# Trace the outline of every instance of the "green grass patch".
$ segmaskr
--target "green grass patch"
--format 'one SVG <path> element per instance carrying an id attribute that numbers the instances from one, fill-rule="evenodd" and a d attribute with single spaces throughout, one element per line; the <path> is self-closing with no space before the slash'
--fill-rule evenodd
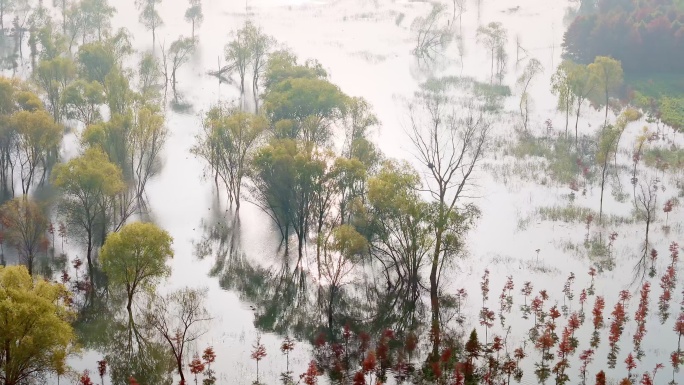
<path id="1" fill-rule="evenodd" d="M 537 137 L 524 133 L 518 136 L 518 140 L 510 147 L 510 154 L 517 158 L 522 159 L 533 157 L 541 158 L 545 161 L 546 167 L 546 172 L 552 180 L 562 184 L 570 184 L 577 181 L 578 177 L 582 176 L 589 179 L 593 176 L 589 166 L 585 172 L 585 165 L 589 165 L 594 164 L 593 159 L 594 154 L 590 149 L 590 144 L 588 140 L 581 140 L 579 144 L 579 154 L 575 149 L 574 138 Z"/>
<path id="2" fill-rule="evenodd" d="M 598 212 L 589 208 L 575 205 L 553 205 L 555 206 L 543 207 L 536 208 L 536 213 L 540 219 L 553 222 L 576 223 L 581 223 L 586 224 L 591 217 L 591 227 L 598 221 Z M 608 214 L 604 212 L 603 219 L 604 224 L 615 225 L 628 224 L 633 223 L 634 220 L 630 217 L 625 217 L 616 215 Z"/>
<path id="3" fill-rule="evenodd" d="M 644 95 L 655 98 L 659 98 L 663 96 L 680 97 L 684 92 L 684 76 L 680 73 L 645 74 L 631 74 L 625 73 L 624 78 L 626 85 Z"/>
<path id="4" fill-rule="evenodd" d="M 684 166 L 684 149 L 678 148 L 650 148 L 646 150 L 645 149 L 643 157 L 644 161 L 647 166 L 659 169 L 663 169 L 664 167 L 672 171 L 679 170 Z"/>

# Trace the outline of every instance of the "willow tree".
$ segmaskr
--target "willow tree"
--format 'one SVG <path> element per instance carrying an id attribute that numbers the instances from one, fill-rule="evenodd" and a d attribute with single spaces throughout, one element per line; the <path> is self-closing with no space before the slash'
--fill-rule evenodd
<path id="1" fill-rule="evenodd" d="M 566 140 L 568 135 L 569 115 L 575 102 L 575 95 L 572 91 L 570 83 L 570 72 L 574 63 L 565 60 L 557 67 L 556 71 L 551 78 L 551 93 L 557 96 L 557 102 L 556 109 L 561 112 L 565 112 L 565 132 Z"/>
<path id="2" fill-rule="evenodd" d="M 414 149 L 414 154 L 420 163 L 424 177 L 424 187 L 429 193 L 434 207 L 433 232 L 434 245 L 430 257 L 430 276 L 431 329 L 434 340 L 431 359 L 438 360 L 441 326 L 439 289 L 441 273 L 446 262 L 463 251 L 463 235 L 467 231 L 478 212 L 475 206 L 467 199 L 472 192 L 474 173 L 484 154 L 489 138 L 490 124 L 478 109 L 468 104 L 463 115 L 457 114 L 452 102 L 443 90 L 421 92 L 409 109 L 410 125 L 407 132 Z"/>
<path id="3" fill-rule="evenodd" d="M 596 84 L 594 88 L 595 92 L 588 95 L 596 107 L 605 106 L 605 116 L 604 127 L 607 123 L 607 118 L 610 101 L 610 97 L 616 93 L 622 85 L 623 81 L 623 70 L 620 61 L 607 56 L 599 56 L 595 58 L 594 62 L 589 64 L 587 68 L 593 79 Z"/>
<path id="4" fill-rule="evenodd" d="M 367 206 L 360 212 L 355 213 L 355 223 L 370 242 L 370 253 L 383 267 L 382 271 L 387 289 L 386 297 L 399 300 L 400 306 L 391 306 L 377 316 L 387 319 L 394 317 L 398 320 L 397 327 L 403 330 L 411 330 L 417 327 L 421 288 L 426 286 L 421 277 L 424 267 L 430 264 L 434 242 L 431 223 L 433 219 L 430 204 L 420 198 L 421 177 L 407 162 L 385 161 L 376 175 L 368 180 Z"/>
<path id="5" fill-rule="evenodd" d="M 267 213 L 278 226 L 286 246 L 286 254 L 289 250 L 288 243 L 291 229 L 295 232 L 298 242 L 298 265 L 302 261 L 305 243 L 309 232 L 311 208 L 316 193 L 316 189 L 322 186 L 320 180 L 325 178 L 327 167 L 327 152 L 317 149 L 313 143 L 309 142 L 296 141 L 292 139 L 275 139 L 258 151 L 253 160 L 254 172 L 252 178 L 253 186 L 250 191 L 254 203 Z"/>
<path id="6" fill-rule="evenodd" d="M 262 116 L 244 112 L 236 108 L 218 105 L 211 108 L 204 117 L 203 130 L 197 137 L 197 144 L 193 147 L 192 152 L 206 161 L 211 169 L 218 187 L 219 177 L 227 190 L 231 204 L 235 201 L 235 207 L 238 211 L 240 207 L 242 185 L 256 148 L 268 127 L 268 121 Z"/>
<path id="7" fill-rule="evenodd" d="M 155 287 L 161 279 L 170 275 L 171 270 L 166 264 L 167 260 L 173 256 L 172 239 L 167 232 L 150 223 L 135 222 L 126 225 L 119 231 L 109 235 L 101 250 L 100 259 L 103 271 L 107 274 L 110 284 L 116 288 L 124 288 L 126 296 L 126 307 L 129 319 L 129 343 L 132 343 L 133 336 L 140 338 L 134 323 L 132 306 L 136 295 L 142 290 L 147 290 Z"/>
<path id="8" fill-rule="evenodd" d="M 83 230 L 87 250 L 86 255 L 91 276 L 94 270 L 93 253 L 95 247 L 96 235 L 107 225 L 101 222 L 106 220 L 107 215 L 105 211 L 109 200 L 112 200 L 125 189 L 121 169 L 109 161 L 107 156 L 98 146 L 86 150 L 84 154 L 71 160 L 66 163 L 57 165 L 53 171 L 54 184 L 64 192 L 65 196 L 60 206 L 72 228 Z"/>

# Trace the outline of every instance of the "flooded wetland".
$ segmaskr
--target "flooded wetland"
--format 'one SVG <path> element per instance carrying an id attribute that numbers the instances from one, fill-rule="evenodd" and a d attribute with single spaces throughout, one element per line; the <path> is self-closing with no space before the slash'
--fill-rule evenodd
<path id="1" fill-rule="evenodd" d="M 454 0 L 450 1 L 274 0 L 0 0 L 2 75 L 0 79 L 0 247 L 0 385 L 49 384 L 396 384 L 684 384 L 684 286 L 679 255 L 683 231 L 684 163 L 684 2 L 649 0 Z"/>

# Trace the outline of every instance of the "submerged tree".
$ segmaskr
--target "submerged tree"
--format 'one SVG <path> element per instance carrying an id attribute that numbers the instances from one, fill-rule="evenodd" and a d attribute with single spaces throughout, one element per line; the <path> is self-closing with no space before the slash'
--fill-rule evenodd
<path id="1" fill-rule="evenodd" d="M 570 83 L 570 72 L 574 63 L 566 60 L 561 63 L 557 68 L 551 79 L 551 92 L 557 96 L 557 110 L 565 113 L 565 135 L 567 139 L 568 133 L 569 115 L 575 102 L 576 97 L 572 90 Z"/>
<path id="2" fill-rule="evenodd" d="M 527 90 L 534 77 L 544 70 L 540 62 L 535 58 L 529 59 L 529 61 L 522 74 L 517 80 L 517 84 L 521 89 L 521 94 L 519 106 L 520 114 L 523 121 L 523 125 L 524 129 L 527 129 L 530 105 L 530 97 Z"/>
<path id="3" fill-rule="evenodd" d="M 235 108 L 219 105 L 211 108 L 205 116 L 202 133 L 197 137 L 197 144 L 192 148 L 193 153 L 203 158 L 209 165 L 216 183 L 221 179 L 228 191 L 230 202 L 235 202 L 236 210 L 239 210 L 243 180 L 247 173 L 255 148 L 258 144 L 261 137 L 268 127 L 268 122 L 264 117 L 245 112 Z"/>
<path id="4" fill-rule="evenodd" d="M 101 250 L 100 259 L 103 271 L 107 274 L 110 283 L 113 287 L 124 288 L 126 295 L 126 307 L 129 319 L 129 340 L 132 344 L 133 333 L 135 330 L 135 338 L 140 337 L 135 329 L 132 307 L 135 295 L 142 290 L 148 290 L 155 287 L 159 280 L 170 275 L 170 269 L 166 264 L 167 260 L 174 255 L 171 247 L 172 239 L 167 232 L 150 223 L 135 222 L 126 225 L 119 231 L 109 235 Z"/>
<path id="5" fill-rule="evenodd" d="M 477 31 L 477 40 L 482 44 L 490 51 L 491 67 L 491 71 L 490 84 L 493 84 L 493 80 L 495 72 L 494 66 L 495 60 L 499 61 L 499 67 L 502 68 L 501 65 L 506 63 L 501 63 L 505 58 L 505 45 L 507 41 L 507 31 L 500 22 L 492 22 L 485 26 L 480 26 Z M 500 77 L 502 71 L 497 71 Z"/>
<path id="6" fill-rule="evenodd" d="M 443 4 L 434 3 L 430 13 L 425 17 L 417 17 L 413 22 L 411 27 L 416 33 L 416 45 L 413 52 L 416 57 L 434 60 L 451 41 L 452 37 L 452 33 L 448 25 L 444 25 L 443 17 L 445 12 L 445 8 Z"/>
<path id="7" fill-rule="evenodd" d="M 199 28 L 204 19 L 204 16 L 202 11 L 202 7 L 201 0 L 189 0 L 189 7 L 185 13 L 185 19 L 192 24 L 192 32 L 191 37 L 195 40 L 195 31 L 196 27 Z"/>
<path id="8" fill-rule="evenodd" d="M 195 51 L 195 42 L 194 38 L 185 38 L 181 37 L 173 42 L 169 48 L 166 56 L 170 62 L 171 68 L 170 73 L 171 71 L 170 78 L 173 92 L 176 94 L 176 86 L 177 80 L 176 75 L 179 68 L 190 60 L 190 55 Z"/>
<path id="9" fill-rule="evenodd" d="M 432 199 L 434 220 L 433 231 L 434 244 L 430 264 L 430 299 L 432 311 L 431 324 L 433 339 L 432 359 L 438 359 L 441 327 L 439 288 L 441 272 L 446 262 L 462 251 L 463 235 L 468 229 L 478 212 L 473 204 L 463 200 L 472 191 L 473 173 L 484 155 L 488 140 L 490 125 L 480 111 L 472 106 L 466 108 L 466 115 L 459 117 L 445 94 L 439 91 L 429 91 L 420 95 L 410 110 L 411 125 L 408 134 L 415 151 L 415 155 L 423 167 L 425 188 L 429 191 Z"/>
<path id="10" fill-rule="evenodd" d="M 240 80 L 240 94 L 243 95 L 245 90 L 244 81 L 250 64 L 252 59 L 252 53 L 249 44 L 249 38 L 247 32 L 251 24 L 248 22 L 244 28 L 237 31 L 233 40 L 226 45 L 224 49 L 225 60 L 227 61 L 227 69 L 229 73 L 236 71 Z"/>
<path id="11" fill-rule="evenodd" d="M 155 296 L 151 301 L 145 314 L 146 321 L 161 337 L 169 346 L 182 383 L 186 383 L 184 372 L 184 360 L 188 346 L 199 339 L 205 332 L 204 323 L 211 319 L 204 305 L 207 291 L 198 289 L 184 288 L 164 296 Z"/>
<path id="12" fill-rule="evenodd" d="M 266 71 L 267 58 L 271 50 L 275 44 L 275 40 L 272 36 L 267 35 L 258 27 L 248 22 L 245 26 L 247 43 L 248 47 L 251 52 L 252 80 L 252 89 L 255 105 L 255 111 L 259 113 L 259 82 L 261 75 Z"/>
<path id="13" fill-rule="evenodd" d="M 33 275 L 33 269 L 35 257 L 36 257 L 41 243 L 46 237 L 48 222 L 41 208 L 34 201 L 30 200 L 26 195 L 9 201 L 0 207 L 0 220 L 4 229 L 4 236 L 7 242 L 16 248 L 22 261 L 27 267 L 29 275 Z"/>
<path id="14" fill-rule="evenodd" d="M 84 154 L 65 163 L 56 166 L 53 175 L 55 185 L 64 191 L 65 197 L 61 204 L 61 208 L 72 228 L 80 229 L 85 233 L 86 255 L 90 272 L 92 276 L 94 266 L 93 259 L 93 252 L 98 233 L 106 225 L 102 222 L 106 216 L 107 201 L 113 199 L 125 189 L 121 169 L 109 161 L 107 155 L 98 147 L 87 149 Z"/>
<path id="15" fill-rule="evenodd" d="M 156 29 L 163 25 L 163 21 L 160 16 L 156 8 L 157 4 L 161 4 L 162 0 L 136 0 L 136 3 L 141 12 L 140 11 L 139 19 L 140 23 L 144 25 L 146 29 L 151 30 L 152 34 L 152 46 L 154 50 L 156 42 Z"/>

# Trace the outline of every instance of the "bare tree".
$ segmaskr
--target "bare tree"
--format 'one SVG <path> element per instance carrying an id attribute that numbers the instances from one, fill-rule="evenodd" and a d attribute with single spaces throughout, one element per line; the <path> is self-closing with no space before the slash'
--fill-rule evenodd
<path id="1" fill-rule="evenodd" d="M 644 221 L 645 225 L 645 234 L 644 245 L 642 249 L 642 254 L 637 264 L 634 268 L 634 283 L 641 275 L 641 280 L 645 276 L 647 268 L 646 265 L 650 244 L 649 239 L 650 225 L 655 221 L 657 200 L 658 180 L 651 178 L 648 184 L 639 183 L 640 190 L 637 194 L 635 202 L 635 209 L 638 218 Z"/>
<path id="2" fill-rule="evenodd" d="M 183 370 L 185 353 L 187 345 L 199 339 L 206 331 L 204 324 L 211 319 L 204 305 L 204 301 L 208 291 L 204 289 L 183 288 L 164 296 L 157 296 L 153 297 L 145 314 L 145 318 L 148 324 L 158 332 L 162 339 L 168 343 L 174 358 L 180 378 L 182 383 L 186 383 Z"/>
<path id="3" fill-rule="evenodd" d="M 430 195 L 435 206 L 433 223 L 434 241 L 430 265 L 430 299 L 432 311 L 433 358 L 438 357 L 440 341 L 440 321 L 439 288 L 441 272 L 446 262 L 464 250 L 462 237 L 478 213 L 474 204 L 463 201 L 472 189 L 473 173 L 482 157 L 487 145 L 490 125 L 479 109 L 470 104 L 466 105 L 463 116 L 457 115 L 452 102 L 443 91 L 432 91 L 418 95 L 417 101 L 410 106 L 410 127 L 407 133 L 414 147 L 417 160 L 426 168 L 424 176 L 425 189 Z"/>

